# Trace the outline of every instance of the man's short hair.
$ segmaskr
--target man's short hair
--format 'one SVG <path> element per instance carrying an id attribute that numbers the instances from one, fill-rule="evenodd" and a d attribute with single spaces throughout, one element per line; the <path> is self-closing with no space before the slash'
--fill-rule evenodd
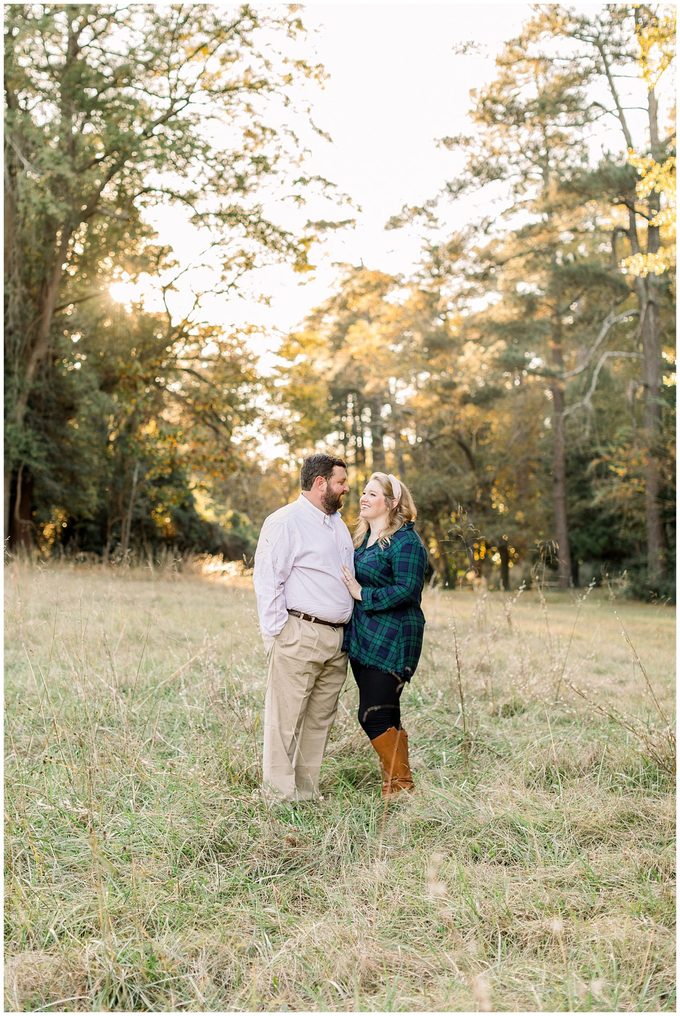
<path id="1" fill-rule="evenodd" d="M 327 481 L 332 474 L 335 467 L 347 468 L 346 464 L 342 459 L 324 454 L 315 454 L 305 459 L 302 465 L 300 477 L 301 490 L 310 490 L 316 477 L 321 476 Z"/>

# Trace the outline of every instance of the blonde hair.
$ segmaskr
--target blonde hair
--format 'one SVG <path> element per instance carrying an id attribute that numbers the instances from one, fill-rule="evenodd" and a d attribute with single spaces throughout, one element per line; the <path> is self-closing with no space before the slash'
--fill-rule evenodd
<path id="1" fill-rule="evenodd" d="M 382 548 L 389 545 L 391 537 L 408 522 L 413 522 L 417 516 L 417 511 L 411 493 L 404 483 L 400 480 L 401 490 L 401 496 L 397 504 L 391 481 L 385 472 L 373 472 L 369 478 L 369 482 L 373 480 L 379 483 L 389 506 L 387 526 L 381 532 L 377 541 Z M 360 518 L 355 528 L 353 536 L 353 543 L 356 548 L 361 545 L 370 526 L 367 521 Z"/>

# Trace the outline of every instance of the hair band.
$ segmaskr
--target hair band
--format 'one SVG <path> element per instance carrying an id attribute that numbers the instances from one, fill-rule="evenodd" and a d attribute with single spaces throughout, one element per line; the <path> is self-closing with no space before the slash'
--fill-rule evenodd
<path id="1" fill-rule="evenodd" d="M 396 503 L 400 501 L 402 493 L 402 488 L 400 483 L 398 479 L 392 474 L 388 474 L 388 478 L 390 481 Z"/>

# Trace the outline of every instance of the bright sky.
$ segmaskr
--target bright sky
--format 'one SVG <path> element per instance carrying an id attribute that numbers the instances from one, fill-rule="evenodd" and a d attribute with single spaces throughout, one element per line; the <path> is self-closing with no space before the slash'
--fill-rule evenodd
<path id="1" fill-rule="evenodd" d="M 395 272 L 408 271 L 418 257 L 421 242 L 415 233 L 384 230 L 385 222 L 405 204 L 417 204 L 433 196 L 455 167 L 455 156 L 436 146 L 436 138 L 468 130 L 469 90 L 492 78 L 494 57 L 503 40 L 512 36 L 527 16 L 527 5 L 470 5 L 353 4 L 347 5 L 318 5 L 306 11 L 305 19 L 313 34 L 319 56 L 330 77 L 315 101 L 316 118 L 332 135 L 333 145 L 320 146 L 317 152 L 325 173 L 361 206 L 356 229 L 339 232 L 327 246 L 334 260 L 350 261 Z M 473 38 L 487 55 L 458 57 L 452 51 L 454 44 Z"/>
<path id="2" fill-rule="evenodd" d="M 531 14 L 529 4 L 404 3 L 308 4 L 301 13 L 310 35 L 305 54 L 311 62 L 322 62 L 329 76 L 324 88 L 307 83 L 305 93 L 313 99 L 313 120 L 333 137 L 332 145 L 315 137 L 308 171 L 327 177 L 360 206 L 355 227 L 333 232 L 312 251 L 315 275 L 299 276 L 284 267 L 258 269 L 249 281 L 246 299 L 207 298 L 204 318 L 225 326 L 251 323 L 263 325 L 267 334 L 251 341 L 265 372 L 271 365 L 282 334 L 300 323 L 307 313 L 330 293 L 338 277 L 337 262 L 359 264 L 393 273 L 409 273 L 419 259 L 421 241 L 416 229 L 385 231 L 385 222 L 405 205 L 416 205 L 435 195 L 446 180 L 454 178 L 460 157 L 436 146 L 437 138 L 468 131 L 469 92 L 493 79 L 495 57 L 504 43 L 515 35 Z M 187 225 L 181 210 L 165 209 L 152 217 L 162 242 L 172 245 L 182 266 L 199 256 L 204 244 L 196 231 Z M 449 209 L 447 222 L 453 228 L 460 227 L 475 210 L 475 201 L 467 199 Z M 323 204 L 305 209 L 309 218 L 345 218 L 349 212 Z M 463 56 L 454 52 L 454 47 L 470 40 L 476 44 L 476 53 Z M 490 208 L 487 197 L 476 198 L 476 207 L 488 215 Z M 179 310 L 189 297 L 179 289 L 173 309 Z M 135 293 L 119 285 L 115 298 L 128 299 Z M 272 298 L 268 308 L 255 301 L 262 293 Z M 603 5 L 578 4 L 579 9 L 592 13 Z M 147 292 L 143 303 L 152 310 L 156 302 Z"/>
<path id="3" fill-rule="evenodd" d="M 333 232 L 311 254 L 317 269 L 313 276 L 297 276 L 288 268 L 267 268 L 257 271 L 249 284 L 252 292 L 271 295 L 269 308 L 245 301 L 206 300 L 206 313 L 214 323 L 254 322 L 272 329 L 266 339 L 253 341 L 265 370 L 272 361 L 271 350 L 278 345 L 279 330 L 291 329 L 330 292 L 338 275 L 334 262 L 349 262 L 392 272 L 409 272 L 419 258 L 420 236 L 412 230 L 385 231 L 385 222 L 406 204 L 413 205 L 432 197 L 455 170 L 456 156 L 436 146 L 436 138 L 468 129 L 469 88 L 480 86 L 492 77 L 494 56 L 504 41 L 516 33 L 530 12 L 527 4 L 417 4 L 363 3 L 306 5 L 302 15 L 309 32 L 310 60 L 322 62 L 329 76 L 323 88 L 307 84 L 306 93 L 313 97 L 314 121 L 332 136 L 332 144 L 314 138 L 309 170 L 329 178 L 362 209 L 334 212 L 340 218 L 356 215 L 357 226 Z M 162 241 L 173 245 L 183 266 L 187 259 L 197 258 L 202 248 L 201 238 L 186 223 L 181 210 L 163 210 L 152 217 Z M 474 39 L 481 53 L 463 57 L 452 52 L 455 44 Z M 328 203 L 307 209 L 310 218 L 333 216 Z M 113 292 L 124 301 L 135 293 L 130 287 L 119 286 Z M 158 303 L 145 293 L 144 304 L 152 310 Z"/>

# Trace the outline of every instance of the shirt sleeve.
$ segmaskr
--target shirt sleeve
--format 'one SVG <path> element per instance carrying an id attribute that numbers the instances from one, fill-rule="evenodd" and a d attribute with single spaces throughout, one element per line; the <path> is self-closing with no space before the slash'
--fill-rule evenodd
<path id="1" fill-rule="evenodd" d="M 391 559 L 393 574 L 393 583 L 383 587 L 370 586 L 366 585 L 362 586 L 361 601 L 365 611 L 369 614 L 387 610 L 411 602 L 417 601 L 423 587 L 427 560 L 427 552 L 419 539 L 401 539 L 394 548 Z"/>
<path id="2" fill-rule="evenodd" d="M 289 528 L 282 522 L 264 522 L 256 548 L 253 578 L 261 632 L 265 640 L 275 637 L 283 628 L 288 618 L 285 594 L 285 583 L 292 569 L 292 543 Z"/>

